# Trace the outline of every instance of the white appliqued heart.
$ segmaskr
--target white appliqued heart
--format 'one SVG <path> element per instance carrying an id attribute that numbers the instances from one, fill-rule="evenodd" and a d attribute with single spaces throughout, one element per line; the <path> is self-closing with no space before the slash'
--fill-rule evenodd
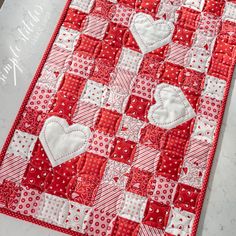
<path id="1" fill-rule="evenodd" d="M 156 103 L 149 108 L 148 114 L 148 118 L 151 123 L 162 128 L 169 129 L 173 128 L 192 118 L 196 115 L 194 110 L 191 105 L 186 98 L 181 89 L 175 86 L 164 83 L 160 83 L 162 84 L 157 85 L 154 96 Z"/>
<path id="2" fill-rule="evenodd" d="M 88 146 L 88 140 L 91 134 L 91 132 L 89 128 L 85 126 L 78 124 L 74 124 L 69 126 L 65 119 L 60 118 L 55 116 L 52 116 L 46 120 L 39 136 L 39 138 L 50 161 L 53 167 L 63 163 L 63 162 L 67 161 L 76 156 L 86 151 L 86 149 Z"/>
<path id="3" fill-rule="evenodd" d="M 147 53 L 156 49 L 164 45 L 169 43 L 171 41 L 173 32 L 174 31 L 174 27 L 173 23 L 165 20 L 160 20 L 154 21 L 152 17 L 150 15 L 143 13 L 138 13 L 136 14 L 135 14 L 132 20 L 130 27 L 130 29 L 134 37 L 140 48 L 143 53 Z"/>

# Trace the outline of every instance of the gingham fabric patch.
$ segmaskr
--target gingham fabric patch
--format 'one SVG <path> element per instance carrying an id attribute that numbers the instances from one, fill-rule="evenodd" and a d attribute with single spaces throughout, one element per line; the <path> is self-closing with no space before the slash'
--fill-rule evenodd
<path id="1" fill-rule="evenodd" d="M 72 235 L 106 236 L 196 236 L 198 222 L 218 137 L 236 58 L 236 1 L 229 0 L 197 0 L 74 0 L 68 2 L 16 120 L 2 151 L 0 170 L 0 212 Z"/>

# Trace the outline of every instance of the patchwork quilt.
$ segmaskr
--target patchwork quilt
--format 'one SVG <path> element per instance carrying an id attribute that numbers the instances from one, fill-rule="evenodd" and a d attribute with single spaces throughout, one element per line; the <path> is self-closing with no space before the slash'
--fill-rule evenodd
<path id="1" fill-rule="evenodd" d="M 21 107 L 19 113 L 2 150 L 0 166 L 0 212 L 72 235 L 103 236 L 195 236 L 219 133 L 236 58 L 236 0 L 72 0 L 68 0 L 66 6 Z"/>

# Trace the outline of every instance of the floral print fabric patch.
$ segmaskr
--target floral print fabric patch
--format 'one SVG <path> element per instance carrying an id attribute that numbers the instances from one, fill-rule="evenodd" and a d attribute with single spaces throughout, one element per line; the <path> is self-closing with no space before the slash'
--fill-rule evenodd
<path id="1" fill-rule="evenodd" d="M 71 235 L 108 236 L 153 236 L 195 236 L 211 166 L 213 159 L 236 58 L 236 0 L 219 0 L 216 5 L 214 0 L 69 0 L 60 21 L 30 88 L 16 121 L 2 150 L 0 166 L 0 212 L 42 225 Z"/>

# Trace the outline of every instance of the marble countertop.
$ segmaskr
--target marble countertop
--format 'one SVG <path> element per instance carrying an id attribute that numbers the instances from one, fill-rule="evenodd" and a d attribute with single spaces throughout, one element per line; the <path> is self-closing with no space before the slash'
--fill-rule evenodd
<path id="1" fill-rule="evenodd" d="M 2 146 L 11 126 L 28 87 L 30 83 L 58 19 L 66 1 L 50 0 L 11 0 L 4 3 L 0 13 L 0 30 L 1 34 L 0 49 L 0 115 L 0 147 Z M 235 72 L 225 114 L 217 151 L 211 174 L 207 193 L 202 213 L 198 232 L 198 236 L 215 236 L 236 235 L 236 169 L 236 149 L 235 145 L 236 137 L 236 87 L 235 82 L 236 74 Z M 36 225 L 3 215 L 0 215 L 0 236 L 15 236 L 17 232 L 17 236 L 59 236 L 65 235 Z M 10 69 L 6 71 L 8 72 L 3 79 L 2 75 L 7 65 Z M 27 29 L 25 22 L 32 22 L 30 29 Z M 19 50 L 16 51 L 15 45 Z"/>

